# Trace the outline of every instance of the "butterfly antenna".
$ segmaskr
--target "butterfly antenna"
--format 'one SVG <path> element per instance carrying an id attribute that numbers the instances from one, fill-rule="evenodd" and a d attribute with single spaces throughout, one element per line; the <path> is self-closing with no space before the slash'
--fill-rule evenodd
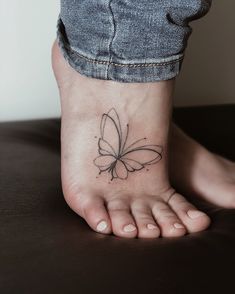
<path id="1" fill-rule="evenodd" d="M 129 133 L 129 124 L 126 125 L 127 128 L 125 140 L 122 148 L 120 153 L 122 154 L 124 149 L 126 145 L 127 140 Z"/>

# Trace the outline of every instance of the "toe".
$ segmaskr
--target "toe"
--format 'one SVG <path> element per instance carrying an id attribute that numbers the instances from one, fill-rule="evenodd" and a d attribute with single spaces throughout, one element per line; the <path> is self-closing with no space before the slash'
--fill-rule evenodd
<path id="1" fill-rule="evenodd" d="M 134 202 L 131 207 L 132 214 L 135 220 L 138 230 L 138 237 L 141 238 L 155 238 L 159 237 L 160 233 L 160 230 L 157 225 L 152 215 L 152 213 L 151 208 L 143 203 L 135 202 Z"/>
<path id="2" fill-rule="evenodd" d="M 160 201 L 156 201 L 152 208 L 152 212 L 156 221 L 159 226 L 161 231 L 161 235 L 164 237 L 177 237 L 185 235 L 186 231 L 185 227 L 177 216 L 170 208 L 166 203 Z"/>
<path id="3" fill-rule="evenodd" d="M 129 238 L 133 238 L 137 236 L 137 228 L 134 220 L 131 214 L 130 209 L 129 203 L 123 200 L 115 199 L 117 200 L 112 200 L 107 203 L 107 206 L 109 214 L 111 220 L 113 233 L 117 236 Z"/>
<path id="4" fill-rule="evenodd" d="M 194 206 L 190 203 L 182 196 L 181 195 L 176 193 L 170 198 L 169 203 L 170 206 L 176 213 L 182 221 L 186 228 L 189 233 L 202 231 L 206 229 L 210 224 L 210 219 L 204 212 L 200 211 Z"/>
<path id="5" fill-rule="evenodd" d="M 105 206 L 104 204 L 104 200 L 103 199 L 99 197 L 91 198 L 88 200 L 89 198 L 87 197 L 88 198 L 82 206 L 82 215 L 88 224 L 94 231 L 105 234 L 109 234 L 112 232 L 110 219 Z"/>

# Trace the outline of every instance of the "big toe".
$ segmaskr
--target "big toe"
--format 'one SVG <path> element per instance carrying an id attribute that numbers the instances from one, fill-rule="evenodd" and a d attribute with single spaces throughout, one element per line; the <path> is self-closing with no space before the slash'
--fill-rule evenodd
<path id="1" fill-rule="evenodd" d="M 121 237 L 130 238 L 135 238 L 137 235 L 137 227 L 134 220 L 133 216 L 131 215 L 130 208 L 128 201 L 117 199 L 113 200 L 108 201 L 107 206 L 112 225 L 112 230 L 114 235 Z"/>
<path id="2" fill-rule="evenodd" d="M 209 217 L 203 212 L 199 210 L 193 205 L 187 201 L 184 197 L 179 194 L 175 193 L 169 200 L 169 204 L 179 217 L 187 229 L 188 232 L 190 233 L 202 231 L 208 228 L 211 222 Z"/>
<path id="3" fill-rule="evenodd" d="M 101 197 L 97 196 L 86 195 L 85 200 L 78 200 L 80 199 L 75 197 L 75 198 L 72 202 L 69 203 L 70 207 L 77 213 L 84 218 L 90 227 L 95 231 L 99 233 L 108 234 L 112 233 L 112 229 L 110 219 L 105 206 L 104 201 Z"/>

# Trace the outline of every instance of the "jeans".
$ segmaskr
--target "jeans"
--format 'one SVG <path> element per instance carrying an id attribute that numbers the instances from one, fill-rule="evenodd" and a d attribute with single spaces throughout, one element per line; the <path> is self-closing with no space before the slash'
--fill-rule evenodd
<path id="1" fill-rule="evenodd" d="M 89 77 L 106 80 L 112 80 L 122 82 L 151 82 L 171 79 L 179 74 L 184 57 L 184 53 L 186 48 L 188 39 L 192 31 L 189 22 L 199 18 L 207 13 L 211 5 L 211 0 L 69 0 L 61 0 L 61 12 L 58 20 L 57 33 L 57 37 L 58 43 L 63 55 L 70 65 L 78 72 Z"/>

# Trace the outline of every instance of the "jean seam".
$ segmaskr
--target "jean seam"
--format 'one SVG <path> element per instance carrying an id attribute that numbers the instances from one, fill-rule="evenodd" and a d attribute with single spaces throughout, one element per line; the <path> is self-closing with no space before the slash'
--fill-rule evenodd
<path id="1" fill-rule="evenodd" d="M 110 61 L 111 59 L 110 57 L 109 61 L 102 60 L 99 60 L 85 56 L 72 48 L 64 38 L 60 30 L 60 26 L 61 18 L 59 14 L 59 16 L 57 26 L 57 39 L 59 44 L 64 49 L 61 51 L 67 51 L 67 55 L 68 54 L 74 55 L 75 59 L 82 59 L 90 63 L 95 64 L 105 65 L 122 68 L 151 68 L 171 65 L 179 63 L 180 61 L 184 59 L 184 53 L 181 53 L 179 57 L 178 57 L 173 60 L 157 62 L 133 63 L 120 63 Z"/>
<path id="2" fill-rule="evenodd" d="M 111 48 L 116 32 L 116 25 L 115 23 L 114 16 L 111 5 L 112 0 L 110 0 L 108 4 L 108 6 L 111 16 L 111 20 L 113 31 L 112 29 L 112 34 L 109 44 L 108 48 L 109 54 L 109 60 L 107 64 L 106 74 L 106 78 L 108 78 L 108 75 L 109 67 L 112 63 Z"/>
<path id="3" fill-rule="evenodd" d="M 108 61 L 104 61 L 95 59 L 92 59 L 82 55 L 76 51 L 74 51 L 70 48 L 68 49 L 74 53 L 72 54 L 74 54 L 83 59 L 91 63 L 107 65 L 110 65 L 120 67 L 155 67 L 169 65 L 174 64 L 184 59 L 184 55 L 174 60 L 166 62 L 152 63 L 143 63 L 127 64 L 117 63 Z"/>

